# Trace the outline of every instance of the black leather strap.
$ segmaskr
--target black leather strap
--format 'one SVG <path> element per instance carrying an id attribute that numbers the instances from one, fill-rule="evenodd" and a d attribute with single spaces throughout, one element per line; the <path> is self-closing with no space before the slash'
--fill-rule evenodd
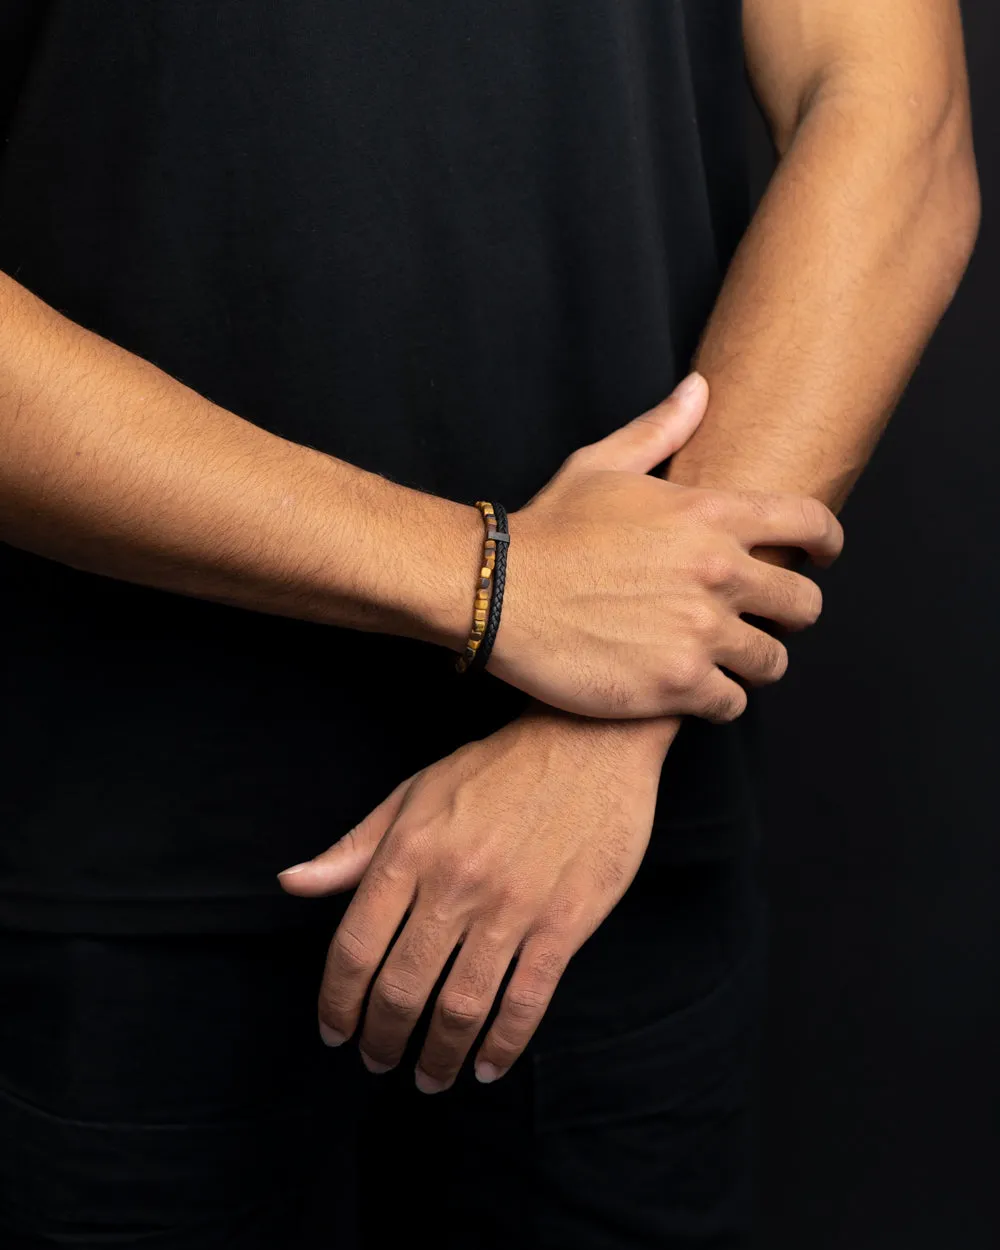
<path id="1" fill-rule="evenodd" d="M 491 530 L 487 536 L 495 538 L 496 544 L 495 564 L 492 581 L 492 590 L 487 627 L 482 641 L 470 666 L 469 671 L 484 671 L 492 651 L 500 623 L 505 584 L 507 556 L 509 543 L 508 517 L 503 506 L 499 504 L 494 504 L 494 513 L 496 518 L 495 533 Z"/>

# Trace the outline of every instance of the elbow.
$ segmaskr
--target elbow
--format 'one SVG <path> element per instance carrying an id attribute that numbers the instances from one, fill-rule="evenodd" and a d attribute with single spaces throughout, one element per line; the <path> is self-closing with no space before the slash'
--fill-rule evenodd
<path id="1" fill-rule="evenodd" d="M 956 287 L 969 263 L 978 237 L 982 208 L 966 74 L 955 71 L 933 85 L 917 83 L 911 78 L 887 87 L 880 75 L 860 82 L 831 76 L 813 94 L 809 116 L 834 119 L 849 143 L 850 154 L 876 185 L 893 220 L 893 234 L 918 248 L 922 268 L 947 288 Z"/>
<path id="2" fill-rule="evenodd" d="M 921 145 L 921 155 L 924 220 L 937 246 L 942 279 L 952 287 L 952 295 L 967 267 L 976 245 L 982 218 L 982 200 L 967 93 L 964 88 L 952 97 L 942 109 L 936 125 L 932 127 Z"/>
<path id="3" fill-rule="evenodd" d="M 956 250 L 955 263 L 963 274 L 974 251 L 979 234 L 982 217 L 982 200 L 976 160 L 971 150 L 957 163 L 957 167 L 949 170 L 946 189 L 949 205 L 949 211 L 954 227 Z"/>

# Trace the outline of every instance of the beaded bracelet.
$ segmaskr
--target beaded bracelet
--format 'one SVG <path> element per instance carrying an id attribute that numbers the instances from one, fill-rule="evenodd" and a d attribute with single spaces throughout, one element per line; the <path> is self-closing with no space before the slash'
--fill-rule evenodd
<path id="1" fill-rule="evenodd" d="M 457 672 L 478 671 L 484 669 L 490 656 L 499 626 L 505 580 L 507 549 L 509 538 L 506 510 L 501 506 L 485 501 L 477 501 L 476 506 L 482 514 L 486 530 L 482 562 L 474 602 L 472 627 L 464 652 L 456 661 Z"/>

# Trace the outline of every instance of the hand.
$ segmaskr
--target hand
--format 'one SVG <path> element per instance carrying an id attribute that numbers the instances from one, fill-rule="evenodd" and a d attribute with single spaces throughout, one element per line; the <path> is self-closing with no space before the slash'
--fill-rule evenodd
<path id="1" fill-rule="evenodd" d="M 364 996 L 403 919 L 407 920 L 373 986 L 360 1037 L 361 1053 L 371 1071 L 384 1071 L 398 1064 L 408 1039 L 453 951 L 459 954 L 437 999 L 417 1070 L 417 1085 L 427 1093 L 450 1086 L 485 1022 L 511 962 L 518 960 L 498 1013 L 477 1055 L 476 1074 L 484 1083 L 502 1076 L 520 1055 L 540 1021 L 568 961 L 620 900 L 636 873 L 649 841 L 660 771 L 677 722 L 597 724 L 542 710 L 526 715 L 486 739 L 469 744 L 403 783 L 358 826 L 312 862 L 286 871 L 278 878 L 287 892 L 312 897 L 359 886 L 331 942 L 319 1002 L 320 1030 L 328 1044 L 338 1045 L 358 1031 Z"/>
<path id="2" fill-rule="evenodd" d="M 760 546 L 803 547 L 818 563 L 829 564 L 840 552 L 843 539 L 840 523 L 820 501 L 788 495 L 712 490 L 676 485 L 648 473 L 684 444 L 702 418 L 708 398 L 705 380 L 694 373 L 667 401 L 603 440 L 574 452 L 542 492 L 511 518 L 504 611 L 488 670 L 551 706 L 588 716 L 623 718 L 694 714 L 715 721 L 735 720 L 746 707 L 746 692 L 721 667 L 753 685 L 776 681 L 786 672 L 787 654 L 780 642 L 739 618 L 745 612 L 796 630 L 814 623 L 821 609 L 821 592 L 809 578 L 755 559 L 749 551 Z"/>

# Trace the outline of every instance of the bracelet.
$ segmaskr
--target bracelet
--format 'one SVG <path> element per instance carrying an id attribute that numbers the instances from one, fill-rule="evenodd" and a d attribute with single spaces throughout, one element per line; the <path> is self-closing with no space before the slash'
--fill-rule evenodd
<path id="1" fill-rule="evenodd" d="M 505 582 L 507 553 L 509 538 L 507 515 L 503 506 L 477 500 L 476 506 L 482 514 L 486 529 L 482 562 L 475 596 L 472 627 L 464 652 L 456 662 L 457 672 L 480 671 L 484 669 L 489 659 L 499 627 Z"/>

